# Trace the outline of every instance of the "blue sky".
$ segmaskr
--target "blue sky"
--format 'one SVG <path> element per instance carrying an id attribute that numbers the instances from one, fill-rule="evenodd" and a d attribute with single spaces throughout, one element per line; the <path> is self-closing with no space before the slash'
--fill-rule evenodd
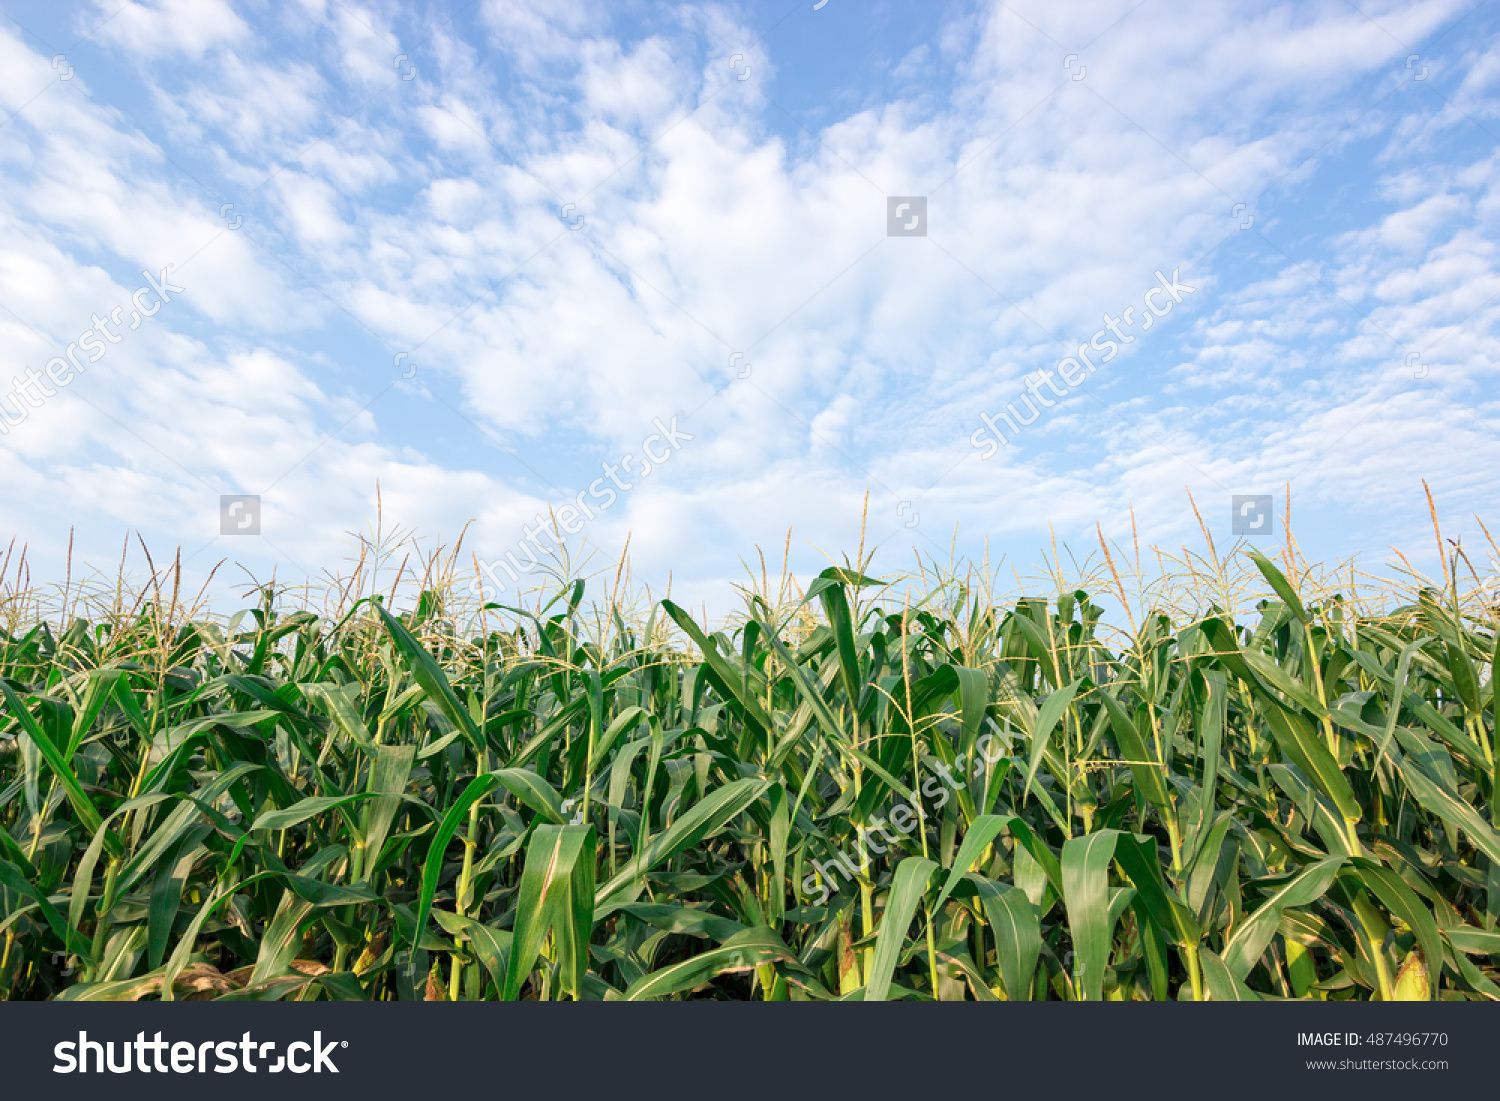
<path id="1" fill-rule="evenodd" d="M 1275 519 L 1248 540 L 1280 541 L 1281 492 L 1291 483 L 1295 533 L 1309 558 L 1381 566 L 1393 545 L 1432 561 L 1422 478 L 1479 564 L 1497 481 L 1495 328 L 1500 318 L 1500 57 L 1496 9 L 1459 1 L 1192 5 L 1110 2 L 649 4 L 506 0 L 453 4 L 193 0 L 65 5 L 4 0 L 0 31 L 0 534 L 28 545 L 34 580 L 60 576 L 71 529 L 77 558 L 112 576 L 123 536 L 137 531 L 160 559 L 179 546 L 192 577 L 224 558 L 253 576 L 295 579 L 336 567 L 374 525 L 378 484 L 386 523 L 438 545 L 461 530 L 496 587 L 552 543 L 535 518 L 560 514 L 569 549 L 611 563 L 628 536 L 634 578 L 718 606 L 758 547 L 812 573 L 855 545 L 867 490 L 870 541 L 893 568 L 956 550 L 1035 569 L 1053 537 L 1085 558 L 1096 536 L 1169 548 L 1199 541 L 1189 491 L 1222 549 L 1234 543 L 1233 498 L 1277 494 Z M 223 494 L 260 496 L 259 534 L 224 533 Z M 926 200 L 915 235 L 891 235 L 891 197 Z"/>

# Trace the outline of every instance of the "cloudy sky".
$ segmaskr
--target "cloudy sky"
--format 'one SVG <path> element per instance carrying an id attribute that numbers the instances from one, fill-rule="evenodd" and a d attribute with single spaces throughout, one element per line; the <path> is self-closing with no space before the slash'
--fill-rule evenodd
<path id="1" fill-rule="evenodd" d="M 1280 494 L 1290 482 L 1297 536 L 1313 558 L 1429 549 L 1423 477 L 1458 534 L 1480 539 L 1470 514 L 1493 517 L 1500 469 L 1495 352 L 1500 309 L 1500 11 L 1472 0 L 1171 4 L 1158 0 L 681 4 L 500 0 L 442 4 L 324 0 L 102 0 L 96 5 L 0 0 L 0 535 L 29 544 L 34 576 L 60 569 L 71 528 L 79 557 L 112 572 L 127 531 L 201 572 L 220 559 L 286 578 L 320 574 L 373 524 L 378 483 L 387 520 L 442 542 L 473 520 L 468 546 L 490 564 L 527 563 L 549 508 L 579 547 L 610 557 L 630 535 L 635 577 L 713 600 L 760 546 L 808 571 L 855 547 L 862 498 L 870 492 L 869 539 L 893 565 L 957 549 L 1039 566 L 1049 533 L 1087 554 L 1095 529 L 1128 540 L 1133 506 L 1143 543 L 1197 541 L 1189 490 L 1222 546 L 1234 540 L 1235 498 L 1277 494 L 1276 514 L 1246 538 L 1280 540 Z M 258 495 L 259 515 L 222 497 Z"/>

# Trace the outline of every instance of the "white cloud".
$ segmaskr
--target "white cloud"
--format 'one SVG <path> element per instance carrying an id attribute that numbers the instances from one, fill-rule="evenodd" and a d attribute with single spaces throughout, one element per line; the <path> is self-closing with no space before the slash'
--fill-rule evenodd
<path id="1" fill-rule="evenodd" d="M 1136 506 L 1143 532 L 1172 539 L 1194 528 L 1183 488 L 1209 502 L 1291 481 L 1311 500 L 1356 513 L 1424 471 L 1465 507 L 1487 490 L 1474 465 L 1495 450 L 1477 422 L 1450 414 L 1451 433 L 1434 442 L 1420 426 L 1459 405 L 1484 413 L 1500 281 L 1492 243 L 1500 206 L 1500 161 L 1477 147 L 1439 154 L 1443 136 L 1494 116 L 1494 60 L 1465 46 L 1450 63 L 1447 108 L 1409 81 L 1405 59 L 1461 12 L 1459 3 L 1157 6 L 1019 2 L 953 15 L 932 41 L 891 50 L 898 65 L 809 130 L 797 96 L 818 81 L 752 19 L 723 6 L 683 6 L 643 27 L 609 6 L 511 0 L 483 5 L 485 39 L 401 5 L 304 4 L 295 40 L 250 47 L 244 20 L 222 5 L 166 27 L 173 10 L 132 5 L 115 43 L 135 55 L 219 53 L 183 74 L 149 75 L 150 117 L 110 105 L 98 81 L 58 94 L 48 60 L 0 30 L 0 102 L 25 140 L 0 146 L 0 286 L 33 288 L 14 310 L 59 325 L 120 289 L 123 270 L 177 261 L 187 293 L 154 335 L 117 357 L 131 389 L 86 394 L 118 402 L 137 440 L 78 398 L 57 406 L 91 434 L 76 448 L 52 407 L 5 461 L 40 524 L 83 506 L 178 537 L 213 532 L 203 484 L 276 485 L 277 549 L 312 562 L 368 515 L 377 479 L 390 515 L 439 535 L 478 515 L 471 546 L 498 554 L 561 487 L 642 439 L 654 418 L 681 415 L 697 439 L 587 531 L 606 550 L 631 534 L 639 575 L 704 585 L 755 544 L 777 548 L 790 523 L 801 547 L 848 548 L 865 491 L 889 548 L 946 549 L 951 531 L 1039 544 L 1048 523 L 1083 536 Z M 999 457 L 980 463 L 968 442 L 980 412 L 1015 398 L 1026 374 L 1056 361 L 1178 267 L 1200 291 Z M 927 196 L 927 238 L 886 237 L 886 195 Z M 46 502 L 32 463 L 64 458 L 87 484 L 72 497 Z M 421 367 L 415 383 L 387 391 L 395 351 Z M 484 429 L 452 441 L 446 405 Z M 217 211 L 221 190 L 247 218 L 237 233 Z M 397 80 L 396 55 L 406 55 L 415 79 Z"/>
<path id="2" fill-rule="evenodd" d="M 133 0 L 122 7 L 101 1 L 96 8 L 97 17 L 107 21 L 101 29 L 103 34 L 130 50 L 149 57 L 178 53 L 197 56 L 214 47 L 243 38 L 250 31 L 227 0 Z"/>
<path id="3" fill-rule="evenodd" d="M 315 249 L 344 242 L 353 235 L 353 231 L 341 214 L 339 193 L 327 182 L 288 170 L 279 174 L 274 181 L 283 198 L 295 232 L 305 248 Z"/>

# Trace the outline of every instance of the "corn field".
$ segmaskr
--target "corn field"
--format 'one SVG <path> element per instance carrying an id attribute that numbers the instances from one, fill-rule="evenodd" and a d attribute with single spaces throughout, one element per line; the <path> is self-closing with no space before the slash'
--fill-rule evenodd
<path id="1" fill-rule="evenodd" d="M 634 615 L 586 601 L 584 582 L 563 583 L 527 610 L 491 603 L 461 626 L 436 587 L 407 604 L 364 595 L 336 618 L 264 602 L 230 621 L 189 613 L 158 589 L 122 613 L 8 625 L 0 635 L 0 993 L 9 999 L 998 1000 L 1500 1000 L 1500 814 L 1496 808 L 1497 632 L 1489 588 L 1462 592 L 1453 574 L 1377 611 L 1308 585 L 1292 566 L 1253 554 L 1251 610 L 1150 611 L 1083 589 L 998 603 L 962 579 L 893 588 L 850 565 L 828 569 L 789 599 L 748 587 L 743 614 L 718 631 L 668 599 Z"/>

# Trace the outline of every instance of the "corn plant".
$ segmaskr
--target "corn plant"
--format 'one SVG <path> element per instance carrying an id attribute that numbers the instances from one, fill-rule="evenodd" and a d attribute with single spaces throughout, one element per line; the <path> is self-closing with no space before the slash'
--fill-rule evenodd
<path id="1" fill-rule="evenodd" d="M 1500 999 L 1500 826 L 1496 798 L 1497 638 L 1493 609 L 1448 578 L 1374 612 L 1253 555 L 1259 590 L 1246 615 L 1221 602 L 1194 615 L 1115 602 L 1130 626 L 1106 627 L 1105 597 L 1077 588 L 1000 603 L 964 580 L 889 586 L 855 563 L 827 570 L 790 598 L 752 585 L 741 617 L 717 630 L 668 599 L 635 616 L 585 601 L 586 584 L 571 580 L 529 609 L 489 604 L 461 628 L 442 592 L 429 588 L 402 613 L 365 594 L 335 617 L 279 609 L 273 598 L 226 622 L 186 612 L 159 590 L 125 612 L 14 624 L 0 635 L 0 992 L 12 999 L 880 999 L 1003 1000 Z"/>

